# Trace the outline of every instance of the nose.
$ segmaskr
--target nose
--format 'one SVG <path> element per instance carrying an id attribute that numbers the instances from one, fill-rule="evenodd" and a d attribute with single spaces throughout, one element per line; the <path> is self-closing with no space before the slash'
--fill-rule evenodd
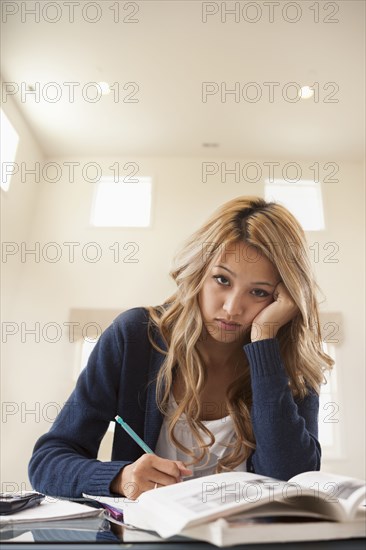
<path id="1" fill-rule="evenodd" d="M 229 318 L 234 318 L 243 314 L 245 308 L 243 296 L 238 293 L 233 292 L 227 295 L 223 306 L 223 310 L 225 311 Z"/>

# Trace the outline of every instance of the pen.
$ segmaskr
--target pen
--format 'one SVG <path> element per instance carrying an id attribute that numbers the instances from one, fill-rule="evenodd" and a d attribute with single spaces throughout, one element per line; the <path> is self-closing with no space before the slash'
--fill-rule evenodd
<path id="1" fill-rule="evenodd" d="M 130 436 L 144 451 L 146 453 L 151 454 L 155 454 L 152 450 L 136 433 L 121 417 L 117 415 L 115 418 L 116 421 Z"/>

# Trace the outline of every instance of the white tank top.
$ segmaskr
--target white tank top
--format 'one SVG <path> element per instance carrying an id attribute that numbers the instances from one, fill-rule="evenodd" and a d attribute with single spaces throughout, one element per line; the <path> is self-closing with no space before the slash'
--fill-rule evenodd
<path id="1" fill-rule="evenodd" d="M 203 421 L 202 422 L 215 437 L 215 441 L 209 450 L 209 459 L 206 464 L 207 457 L 195 464 L 187 466 L 194 471 L 190 478 L 206 476 L 215 473 L 218 460 L 228 453 L 227 445 L 232 442 L 235 432 L 232 417 L 229 415 L 220 419 Z M 179 460 L 186 463 L 191 462 L 191 457 L 185 454 L 170 441 L 168 435 L 168 424 L 167 417 L 164 418 L 155 450 L 155 453 L 159 456 L 173 460 Z M 184 413 L 179 419 L 175 429 L 175 435 L 178 441 L 188 448 L 193 450 L 197 449 L 197 456 L 198 452 L 197 445 L 188 425 Z M 176 409 L 177 405 L 171 393 L 168 406 L 168 413 Z M 234 471 L 246 471 L 246 461 L 235 468 Z M 209 437 L 200 430 L 200 433 L 205 443 L 209 442 Z"/>

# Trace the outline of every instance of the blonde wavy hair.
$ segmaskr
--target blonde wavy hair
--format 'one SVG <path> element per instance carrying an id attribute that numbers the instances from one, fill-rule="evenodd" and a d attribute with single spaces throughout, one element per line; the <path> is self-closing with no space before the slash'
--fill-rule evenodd
<path id="1" fill-rule="evenodd" d="M 203 329 L 203 323 L 198 300 L 198 296 L 213 263 L 225 247 L 241 242 L 251 245 L 275 265 L 285 286 L 300 310 L 293 320 L 280 328 L 277 334 L 282 358 L 289 378 L 289 384 L 294 397 L 301 399 L 311 390 L 319 392 L 320 385 L 324 380 L 324 371 L 332 367 L 333 361 L 322 349 L 315 281 L 307 254 L 305 235 L 299 223 L 286 208 L 273 202 L 268 202 L 258 197 L 238 197 L 222 205 L 187 241 L 175 258 L 174 265 L 170 273 L 177 285 L 177 291 L 161 306 L 147 308 L 150 316 L 149 335 L 152 346 L 166 356 L 157 377 L 157 401 L 159 409 L 168 417 L 168 431 L 170 439 L 179 449 L 192 458 L 192 464 L 208 458 L 209 448 L 215 441 L 214 436 L 201 421 L 202 407 L 200 396 L 207 378 L 207 369 L 196 347 Z M 248 458 L 255 447 L 255 441 L 250 414 L 252 397 L 249 366 L 247 360 L 240 370 L 240 375 L 229 386 L 226 396 L 227 409 L 232 416 L 235 433 L 234 443 L 228 445 L 228 449 L 217 465 L 216 472 L 232 470 Z M 199 454 L 183 446 L 175 437 L 174 430 L 183 412 L 199 449 Z M 183 396 L 173 413 L 168 414 L 168 404 L 177 370 L 183 385 Z M 152 333 L 157 329 L 166 346 L 166 350 L 159 347 Z M 202 432 L 209 437 L 208 443 L 203 442 Z"/>

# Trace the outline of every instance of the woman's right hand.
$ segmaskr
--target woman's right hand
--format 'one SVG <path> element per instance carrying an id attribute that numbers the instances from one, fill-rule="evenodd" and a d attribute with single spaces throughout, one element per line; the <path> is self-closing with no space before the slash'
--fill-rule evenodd
<path id="1" fill-rule="evenodd" d="M 123 495 L 130 499 L 135 500 L 142 493 L 148 490 L 180 482 L 183 475 L 188 476 L 192 474 L 192 470 L 186 468 L 183 462 L 166 459 L 160 457 L 154 454 L 144 454 L 136 461 L 124 467 L 114 479 L 111 484 L 111 492 Z"/>

